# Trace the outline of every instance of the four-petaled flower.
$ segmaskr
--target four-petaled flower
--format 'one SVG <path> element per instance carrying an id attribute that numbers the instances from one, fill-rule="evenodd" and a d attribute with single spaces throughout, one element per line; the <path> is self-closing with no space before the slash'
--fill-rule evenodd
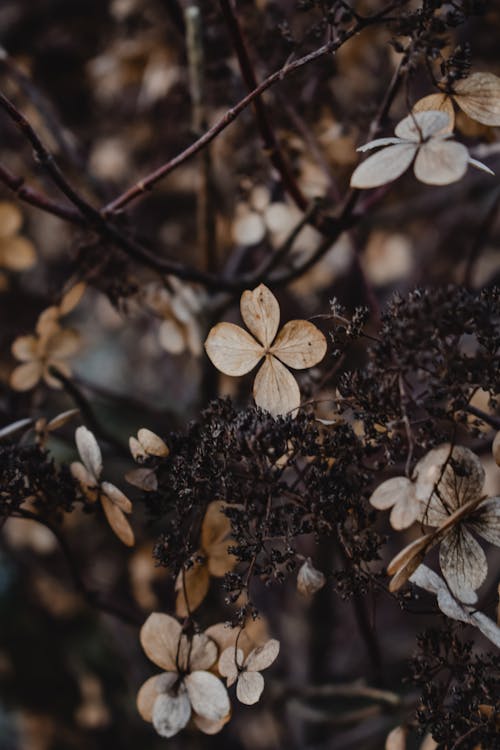
<path id="1" fill-rule="evenodd" d="M 279 304 L 269 289 L 262 284 L 252 291 L 247 290 L 242 295 L 240 303 L 241 315 L 252 336 L 239 326 L 224 321 L 212 328 L 205 343 L 207 354 L 215 366 L 222 372 L 231 376 L 239 376 L 249 373 L 264 357 L 264 361 L 255 378 L 253 392 L 256 404 L 276 416 L 294 412 L 300 405 L 300 390 L 297 382 L 285 365 L 294 369 L 304 369 L 314 366 L 323 359 L 327 347 L 325 337 L 314 324 L 304 320 L 293 320 L 286 323 L 278 333 L 280 318 Z"/>
<path id="2" fill-rule="evenodd" d="M 448 113 L 441 111 L 424 111 L 410 114 L 397 124 L 394 137 L 379 138 L 356 149 L 362 152 L 381 146 L 385 147 L 362 162 L 353 172 L 350 183 L 351 187 L 363 189 L 378 187 L 399 178 L 414 161 L 414 172 L 417 179 L 424 183 L 432 185 L 444 185 L 460 180 L 465 173 L 469 164 L 489 173 L 494 174 L 490 169 L 470 156 L 468 150 L 463 144 L 450 140 L 451 134 L 448 129 L 450 119 Z"/>
<path id="3" fill-rule="evenodd" d="M 230 704 L 227 691 L 221 680 L 209 671 L 217 661 L 218 648 L 214 640 L 202 633 L 189 636 L 183 633 L 180 623 L 168 614 L 152 613 L 141 628 L 140 639 L 145 653 L 152 662 L 165 671 L 147 680 L 140 689 L 137 698 L 138 713 L 147 721 L 152 723 L 159 735 L 170 738 L 186 727 L 192 715 L 196 726 L 206 734 L 216 734 L 230 718 Z"/>
<path id="4" fill-rule="evenodd" d="M 280 645 L 276 639 L 271 639 L 264 644 L 255 648 L 245 657 L 243 651 L 235 646 L 231 646 L 223 651 L 220 657 L 218 667 L 219 673 L 226 678 L 228 687 L 236 682 L 236 696 L 241 703 L 251 705 L 259 701 L 264 688 L 264 679 L 260 672 L 270 666 L 278 656 Z"/>

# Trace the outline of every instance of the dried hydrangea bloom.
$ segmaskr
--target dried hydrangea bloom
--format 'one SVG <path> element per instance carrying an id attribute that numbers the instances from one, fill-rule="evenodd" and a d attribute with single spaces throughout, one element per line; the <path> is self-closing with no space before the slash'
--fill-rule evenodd
<path id="1" fill-rule="evenodd" d="M 151 457 L 163 458 L 169 456 L 169 450 L 166 444 L 157 434 L 146 428 L 139 428 L 136 438 L 132 436 L 129 439 L 129 445 L 131 453 L 135 461 L 141 461 Z"/>
<path id="2" fill-rule="evenodd" d="M 357 149 L 362 152 L 375 148 L 384 147 L 375 154 L 369 157 L 358 166 L 351 177 L 350 185 L 354 188 L 365 189 L 381 186 L 398 178 L 414 163 L 414 172 L 417 179 L 425 184 L 436 185 L 445 185 L 460 180 L 465 173 L 469 164 L 492 174 L 490 169 L 470 156 L 467 149 L 463 144 L 450 140 L 449 123 L 449 115 L 442 111 L 423 111 L 408 115 L 395 127 L 395 137 L 381 138 L 370 142 Z"/>
<path id="3" fill-rule="evenodd" d="M 16 271 L 22 271 L 30 268 L 36 263 L 36 255 L 33 243 L 25 237 L 19 234 L 23 222 L 23 218 L 21 212 L 16 205 L 10 202 L 2 201 L 0 204 L 0 266 L 9 270 Z"/>
<path id="4" fill-rule="evenodd" d="M 230 704 L 227 691 L 221 680 L 209 671 L 217 661 L 218 651 L 216 643 L 205 634 L 195 634 L 190 638 L 183 633 L 180 623 L 172 617 L 158 613 L 152 613 L 141 628 L 140 638 L 143 649 L 150 660 L 164 671 L 160 674 L 150 678 L 142 685 L 137 697 L 138 711 L 146 721 L 151 722 L 160 736 L 168 738 L 174 736 L 186 726 L 192 717 L 197 727 L 206 734 L 216 734 L 230 718 Z"/>
<path id="5" fill-rule="evenodd" d="M 421 565 L 410 578 L 411 582 L 436 596 L 439 608 L 447 617 L 476 627 L 493 643 L 500 648 L 500 627 L 492 620 L 485 615 L 466 603 L 460 601 L 454 597 L 445 581 L 437 574 L 425 565 Z"/>
<path id="6" fill-rule="evenodd" d="M 19 336 L 12 344 L 12 352 L 15 358 L 22 363 L 14 369 L 10 377 L 10 384 L 13 389 L 23 391 L 32 389 L 43 379 L 47 385 L 53 388 L 61 388 L 61 382 L 50 374 L 50 368 L 54 367 L 68 377 L 72 374 L 65 360 L 76 354 L 80 346 L 80 338 L 77 332 L 71 329 L 62 328 L 59 323 L 56 308 L 48 308 L 39 316 L 34 335 Z"/>
<path id="7" fill-rule="evenodd" d="M 430 110 L 436 110 L 443 111 L 449 114 L 452 128 L 453 128 L 454 114 L 453 101 L 457 104 L 468 117 L 486 126 L 500 126 L 500 78 L 492 73 L 478 72 L 453 83 L 450 91 L 430 95 L 418 101 L 412 110 L 416 112 Z"/>
<path id="8" fill-rule="evenodd" d="M 229 647 L 221 654 L 218 665 L 219 673 L 226 678 L 228 688 L 236 682 L 236 694 L 239 701 L 247 705 L 255 704 L 259 700 L 264 688 L 264 679 L 260 673 L 274 662 L 278 655 L 280 646 L 279 641 L 271 639 L 264 644 L 254 649 L 245 657 L 242 650 L 236 646 Z"/>
<path id="9" fill-rule="evenodd" d="M 118 538 L 127 546 L 133 546 L 135 542 L 134 534 L 125 515 L 132 512 L 132 504 L 125 494 L 114 485 L 100 479 L 103 467 L 101 451 L 93 433 L 84 426 L 80 426 L 75 432 L 75 439 L 81 462 L 72 462 L 71 467 L 72 476 L 79 482 L 82 492 L 89 502 L 100 500 L 103 510 L 110 526 Z"/>
<path id="10" fill-rule="evenodd" d="M 256 367 L 264 357 L 264 361 L 254 380 L 253 394 L 256 404 L 276 416 L 294 412 L 300 405 L 300 393 L 298 383 L 286 366 L 296 369 L 305 369 L 313 366 L 322 360 L 326 352 L 326 339 L 316 326 L 306 320 L 292 320 L 285 324 L 278 333 L 280 314 L 278 301 L 267 287 L 262 284 L 252 291 L 247 290 L 242 294 L 240 305 L 242 318 L 252 335 L 239 326 L 226 322 L 220 323 L 212 328 L 205 343 L 207 354 L 215 366 L 226 375 L 239 376 L 246 374 Z"/>
<path id="11" fill-rule="evenodd" d="M 422 505 L 421 522 L 435 529 L 411 543 L 392 560 L 388 567 L 388 573 L 395 576 L 389 585 L 392 591 L 404 584 L 422 561 L 429 550 L 439 544 L 439 559 L 442 572 L 451 591 L 462 602 L 473 604 L 477 599 L 475 592 L 483 583 L 487 574 L 487 561 L 483 549 L 471 532 L 500 547 L 500 497 L 484 497 L 483 490 L 485 474 L 478 457 L 467 448 L 456 446 L 452 449 L 445 445 L 431 451 L 422 459 L 416 486 L 416 493 Z"/>
<path id="12" fill-rule="evenodd" d="M 235 543 L 229 536 L 231 529 L 230 521 L 222 511 L 227 504 L 221 501 L 215 501 L 210 503 L 205 514 L 201 529 L 200 550 L 193 556 L 194 562 L 188 569 L 180 571 L 176 583 L 177 596 L 176 605 L 176 615 L 185 617 L 200 606 L 208 592 L 210 581 L 210 576 L 221 577 L 233 569 L 237 561 L 228 551 L 229 547 Z"/>
<path id="13" fill-rule="evenodd" d="M 326 579 L 323 573 L 314 567 L 310 558 L 308 558 L 302 565 L 297 576 L 297 591 L 304 596 L 311 596 L 325 586 Z"/>
<path id="14" fill-rule="evenodd" d="M 174 355 L 179 355 L 187 351 L 194 356 L 200 356 L 202 352 L 202 339 L 198 316 L 202 308 L 203 299 L 200 293 L 190 286 L 173 277 L 168 276 L 168 282 L 171 289 L 155 284 L 149 284 L 144 291 L 144 300 L 147 306 L 158 316 L 162 319 L 158 333 L 160 346 L 166 351 Z"/>

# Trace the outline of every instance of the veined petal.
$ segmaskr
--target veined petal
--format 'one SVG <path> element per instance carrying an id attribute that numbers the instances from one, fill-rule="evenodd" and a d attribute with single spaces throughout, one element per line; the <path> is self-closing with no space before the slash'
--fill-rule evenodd
<path id="1" fill-rule="evenodd" d="M 191 705 L 195 713 L 204 718 L 211 721 L 220 721 L 230 712 L 230 703 L 227 691 L 221 680 L 214 675 L 206 671 L 195 671 L 185 677 L 184 681 L 187 689 Z"/>
<path id="2" fill-rule="evenodd" d="M 424 97 L 417 101 L 413 107 L 412 110 L 414 114 L 425 111 L 434 111 L 443 112 L 447 114 L 449 118 L 448 125 L 443 128 L 443 131 L 439 131 L 439 135 L 442 132 L 452 132 L 454 127 L 455 115 L 452 99 L 449 95 L 442 93 L 436 93 Z"/>
<path id="3" fill-rule="evenodd" d="M 253 392 L 255 403 L 261 408 L 269 412 L 274 416 L 284 415 L 295 411 L 300 405 L 300 392 L 298 384 L 294 377 L 282 363 L 272 355 L 267 355 L 265 360 L 258 372 L 254 381 Z"/>
<path id="4" fill-rule="evenodd" d="M 130 547 L 134 545 L 135 539 L 133 531 L 126 517 L 121 509 L 113 502 L 109 499 L 107 495 L 103 494 L 101 497 L 101 504 L 106 517 L 111 528 L 115 534 L 125 545 Z"/>
<path id="5" fill-rule="evenodd" d="M 427 110 L 409 115 L 399 122 L 395 129 L 395 135 L 401 139 L 413 141 L 416 143 L 420 143 L 431 137 L 436 135 L 441 131 L 449 126 L 450 115 L 443 111 L 429 111 Z"/>
<path id="6" fill-rule="evenodd" d="M 473 73 L 467 78 L 454 83 L 454 98 L 459 107 L 471 118 L 485 125 L 494 126 L 500 125 L 500 78 L 492 73 Z"/>
<path id="7" fill-rule="evenodd" d="M 487 541 L 493 545 L 500 546 L 500 496 L 489 498 L 481 503 L 473 514 L 470 520 L 467 520 L 467 525 Z"/>
<path id="8" fill-rule="evenodd" d="M 279 333 L 270 351 L 286 365 L 295 369 L 303 369 L 314 366 L 322 360 L 325 355 L 327 348 L 325 336 L 314 324 L 305 320 L 291 320 L 285 324 Z"/>
<path id="9" fill-rule="evenodd" d="M 269 348 L 275 337 L 278 329 L 280 318 L 280 310 L 278 302 L 276 298 L 272 293 L 264 284 L 260 284 L 256 289 L 244 291 L 241 297 L 240 304 L 240 309 L 243 321 L 250 331 L 265 348 Z"/>
<path id="10" fill-rule="evenodd" d="M 158 696 L 154 704 L 152 718 L 153 725 L 158 734 L 162 737 L 169 738 L 174 736 L 187 725 L 191 716 L 191 708 L 189 696 L 182 684 L 177 694 L 167 693 L 163 693 Z"/>
<path id="11" fill-rule="evenodd" d="M 386 137 L 382 138 L 379 138 L 369 142 L 357 148 L 356 151 L 363 153 L 374 148 L 391 145 L 399 144 L 402 142 L 400 138 L 394 137 Z"/>
<path id="12" fill-rule="evenodd" d="M 41 377 L 43 368 L 41 363 L 38 361 L 29 361 L 31 362 L 26 362 L 16 367 L 11 374 L 9 381 L 11 388 L 18 391 L 24 391 L 29 390 L 37 384 Z"/>
<path id="13" fill-rule="evenodd" d="M 189 648 L 185 647 L 189 645 L 187 639 L 181 638 L 180 658 L 182 657 L 186 664 L 189 656 L 189 668 L 191 671 L 202 670 L 208 670 L 215 664 L 218 654 L 218 648 L 214 640 L 204 633 L 193 635 Z"/>
<path id="14" fill-rule="evenodd" d="M 452 141 L 448 141 L 441 138 L 434 138 L 422 144 L 418 151 L 414 166 L 414 172 L 417 179 L 425 184 L 436 185 L 445 185 L 457 181 L 462 178 L 466 171 L 469 160 L 469 155 L 465 145 Z"/>
<path id="15" fill-rule="evenodd" d="M 102 455 L 99 446 L 93 433 L 84 426 L 79 426 L 75 432 L 75 440 L 77 448 L 83 463 L 87 470 L 98 480 L 102 471 Z"/>
<path id="16" fill-rule="evenodd" d="M 239 701 L 246 705 L 252 705 L 258 702 L 264 689 L 264 679 L 260 672 L 242 672 L 238 677 L 236 689 L 236 695 Z"/>
<path id="17" fill-rule="evenodd" d="M 350 186 L 354 188 L 367 189 L 381 186 L 396 179 L 406 171 L 412 162 L 417 151 L 418 147 L 416 143 L 403 143 L 384 148 L 380 151 L 370 156 L 356 168 L 351 177 Z"/>
<path id="18" fill-rule="evenodd" d="M 248 671 L 260 671 L 269 667 L 276 659 L 279 653 L 280 647 L 279 641 L 275 639 L 271 639 L 264 644 L 251 651 L 245 662 L 245 666 Z"/>
<path id="19" fill-rule="evenodd" d="M 485 554 L 481 546 L 461 523 L 446 535 L 440 545 L 439 558 L 442 572 L 452 592 L 461 602 L 475 604 L 476 597 L 473 592 L 481 586 L 487 576 L 487 563 Z"/>
<path id="20" fill-rule="evenodd" d="M 176 660 L 179 641 L 181 636 L 182 628 L 179 622 L 171 616 L 160 613 L 152 613 L 147 619 L 143 625 L 140 632 L 140 642 L 148 658 L 155 664 L 168 672 L 177 672 Z"/>
<path id="21" fill-rule="evenodd" d="M 212 328 L 205 343 L 205 349 L 210 359 L 217 369 L 227 375 L 234 376 L 240 376 L 250 372 L 264 355 L 263 347 L 241 327 L 231 323 L 223 322 Z"/>

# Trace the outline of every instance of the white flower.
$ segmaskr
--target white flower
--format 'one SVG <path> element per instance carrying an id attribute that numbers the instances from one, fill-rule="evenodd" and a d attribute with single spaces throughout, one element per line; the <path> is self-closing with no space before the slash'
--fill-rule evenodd
<path id="1" fill-rule="evenodd" d="M 226 677 L 228 687 L 236 682 L 236 694 L 239 701 L 250 706 L 258 701 L 264 689 L 264 679 L 260 673 L 274 662 L 278 655 L 280 646 L 279 641 L 271 639 L 264 644 L 254 649 L 245 658 L 242 650 L 231 646 L 221 653 L 218 668 L 220 674 Z"/>
<path id="2" fill-rule="evenodd" d="M 492 174 L 490 169 L 470 156 L 467 149 L 463 144 L 450 140 L 451 134 L 447 129 L 450 119 L 448 113 L 441 111 L 423 111 L 411 114 L 398 123 L 395 129 L 395 137 L 381 138 L 370 142 L 357 149 L 362 152 L 382 146 L 386 147 L 368 158 L 357 167 L 351 178 L 351 187 L 364 189 L 378 187 L 399 178 L 414 161 L 414 172 L 417 179 L 424 183 L 432 185 L 444 185 L 457 181 L 463 177 L 469 164 Z"/>

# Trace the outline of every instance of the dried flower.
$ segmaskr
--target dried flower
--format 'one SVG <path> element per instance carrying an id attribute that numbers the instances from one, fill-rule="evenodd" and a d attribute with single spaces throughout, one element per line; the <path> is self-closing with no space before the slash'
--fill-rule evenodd
<path id="1" fill-rule="evenodd" d="M 226 678 L 228 688 L 236 682 L 236 694 L 239 701 L 248 705 L 255 704 L 259 700 L 264 688 L 264 679 L 260 672 L 270 666 L 278 656 L 280 645 L 278 640 L 271 639 L 264 644 L 254 649 L 245 658 L 242 649 L 232 646 L 223 651 L 220 657 L 218 667 L 220 674 Z"/>
<path id="2" fill-rule="evenodd" d="M 421 511 L 421 504 L 416 495 L 415 487 L 415 483 L 408 478 L 400 476 L 389 479 L 380 484 L 371 495 L 370 500 L 371 505 L 379 510 L 385 510 L 392 508 L 390 516 L 390 522 L 392 527 L 397 530 L 401 530 L 409 527 L 416 521 Z"/>
<path id="3" fill-rule="evenodd" d="M 138 429 L 137 438 L 131 436 L 129 439 L 129 445 L 131 453 L 135 461 L 139 461 L 144 460 L 150 457 L 156 457 L 163 458 L 169 456 L 169 451 L 168 447 L 160 437 L 150 430 L 146 428 Z"/>
<path id="4" fill-rule="evenodd" d="M 446 112 L 450 117 L 450 127 L 453 128 L 454 116 L 453 101 L 457 104 L 467 116 L 487 126 L 500 126 L 500 78 L 492 73 L 479 72 L 454 82 L 450 92 L 436 93 L 423 98 L 417 102 L 413 109 L 414 113 L 429 110 L 437 110 Z"/>
<path id="5" fill-rule="evenodd" d="M 414 163 L 414 172 L 417 179 L 424 183 L 434 185 L 444 185 L 457 181 L 463 177 L 469 164 L 492 174 L 490 169 L 470 156 L 466 147 L 462 144 L 449 140 L 451 134 L 448 130 L 450 116 L 444 111 L 422 111 L 408 116 L 398 123 L 395 129 L 395 137 L 377 139 L 357 148 L 362 152 L 381 146 L 387 146 L 368 158 L 357 167 L 351 178 L 351 187 L 364 189 L 381 186 L 398 178 Z"/>
<path id="6" fill-rule="evenodd" d="M 314 594 L 322 588 L 323 588 L 326 582 L 326 579 L 323 573 L 314 567 L 310 558 L 308 558 L 302 565 L 297 576 L 297 588 L 298 592 L 305 596 L 309 596 Z"/>
<path id="7" fill-rule="evenodd" d="M 84 426 L 79 426 L 76 431 L 75 438 L 77 447 L 81 458 L 81 462 L 72 462 L 71 471 L 75 479 L 79 482 L 82 492 L 89 502 L 94 503 L 99 499 L 109 524 L 118 538 L 127 546 L 133 546 L 135 542 L 134 534 L 125 515 L 132 512 L 132 503 L 121 490 L 112 484 L 100 479 L 103 467 L 101 451 L 93 433 Z"/>
<path id="8" fill-rule="evenodd" d="M 12 203 L 2 201 L 0 204 L 0 266 L 14 271 L 22 271 L 32 267 L 36 261 L 36 256 L 35 249 L 31 241 L 19 234 L 23 220 L 22 214 L 16 205 Z"/>
<path id="9" fill-rule="evenodd" d="M 192 715 L 195 725 L 206 734 L 214 734 L 221 730 L 230 717 L 230 704 L 226 689 L 220 679 L 209 672 L 217 660 L 218 651 L 216 643 L 205 634 L 196 634 L 190 637 L 183 633 L 179 622 L 166 614 L 152 613 L 141 628 L 140 638 L 143 649 L 150 660 L 165 671 L 147 680 L 140 689 L 137 698 L 138 711 L 145 720 L 152 723 L 158 733 L 163 737 L 172 737 L 187 725 Z"/>
<path id="10" fill-rule="evenodd" d="M 292 320 L 285 324 L 278 334 L 280 315 L 279 304 L 269 289 L 262 284 L 252 291 L 246 290 L 241 297 L 240 308 L 242 317 L 253 336 L 240 327 L 231 323 L 223 322 L 212 328 L 205 343 L 207 354 L 215 366 L 223 373 L 233 376 L 241 376 L 251 371 L 264 358 L 264 362 L 257 373 L 254 383 L 253 393 L 256 404 L 276 416 L 295 411 L 300 405 L 300 392 L 297 382 L 285 365 L 294 369 L 305 369 L 313 366 L 322 360 L 326 352 L 326 339 L 315 325 L 305 320 Z"/>

